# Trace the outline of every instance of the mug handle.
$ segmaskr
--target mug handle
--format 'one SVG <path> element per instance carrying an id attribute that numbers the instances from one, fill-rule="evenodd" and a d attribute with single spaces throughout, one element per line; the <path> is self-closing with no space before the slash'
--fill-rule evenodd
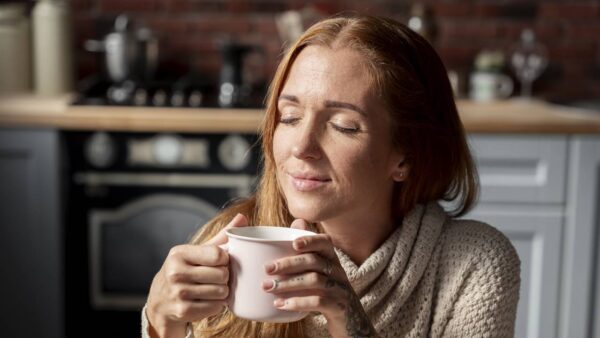
<path id="1" fill-rule="evenodd" d="M 228 285 L 230 290 L 229 295 L 226 300 L 227 304 L 227 307 L 231 309 L 232 307 L 232 299 L 231 278 L 230 278 L 229 281 Z M 228 252 L 229 253 L 229 242 L 218 245 L 218 247 Z M 231 269 L 230 268 L 229 274 L 230 272 L 230 277 L 231 277 Z M 231 267 L 231 265 L 228 266 Z"/>

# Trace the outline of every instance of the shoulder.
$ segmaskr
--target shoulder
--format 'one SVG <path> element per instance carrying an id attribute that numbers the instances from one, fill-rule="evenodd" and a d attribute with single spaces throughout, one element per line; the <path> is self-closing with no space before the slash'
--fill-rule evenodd
<path id="1" fill-rule="evenodd" d="M 437 279 L 438 286 L 436 317 L 439 321 L 441 336 L 463 336 L 465 332 L 477 332 L 486 336 L 503 337 L 513 336 L 515 319 L 520 287 L 520 260 L 514 247 L 504 234 L 490 225 L 477 221 L 448 219 L 444 227 L 439 244 L 440 255 Z"/>
<path id="2" fill-rule="evenodd" d="M 450 251 L 468 252 L 481 258 L 495 258 L 504 257 L 508 259 L 519 259 L 514 247 L 510 241 L 501 231 L 490 225 L 479 221 L 458 219 L 449 219 L 444 226 L 442 238 L 444 249 Z"/>
<path id="3" fill-rule="evenodd" d="M 459 265 L 467 268 L 472 271 L 479 271 L 482 273 L 497 275 L 503 275 L 503 278 L 513 278 L 518 279 L 520 274 L 520 260 L 514 247 L 507 237 L 497 229 L 492 226 L 482 222 L 472 220 L 450 219 L 445 224 L 441 239 L 441 258 L 442 264 Z"/>

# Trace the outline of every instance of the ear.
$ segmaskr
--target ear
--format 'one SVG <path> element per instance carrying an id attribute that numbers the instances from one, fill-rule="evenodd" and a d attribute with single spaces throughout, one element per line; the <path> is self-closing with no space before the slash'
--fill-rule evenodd
<path id="1" fill-rule="evenodd" d="M 396 182 L 400 182 L 405 181 L 408 176 L 410 170 L 410 166 L 406 163 L 405 157 L 406 156 L 402 155 L 396 165 L 392 170 L 392 174 L 391 175 L 392 179 Z"/>

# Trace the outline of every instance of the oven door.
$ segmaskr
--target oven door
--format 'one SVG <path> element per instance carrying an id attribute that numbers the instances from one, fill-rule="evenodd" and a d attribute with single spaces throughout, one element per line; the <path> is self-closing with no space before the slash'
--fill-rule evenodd
<path id="1" fill-rule="evenodd" d="M 204 224 L 216 215 L 219 208 L 230 199 L 248 194 L 251 183 L 251 176 L 240 175 L 171 174 L 83 173 L 75 176 L 76 181 L 88 187 L 92 191 L 101 187 L 109 190 L 109 195 L 125 195 L 136 192 L 127 202 L 110 208 L 104 207 L 100 204 L 91 206 L 88 212 L 88 246 L 90 293 L 91 305 L 93 309 L 138 310 L 143 307 L 153 277 L 160 268 L 170 249 L 174 246 L 189 242 L 193 234 Z"/>
<path id="2" fill-rule="evenodd" d="M 154 194 L 133 201 L 117 209 L 91 209 L 89 216 L 89 241 L 91 304 L 94 309 L 140 309 L 145 302 L 148 289 L 153 277 L 161 266 L 169 251 L 173 246 L 188 242 L 192 234 L 216 214 L 217 207 L 190 195 Z"/>
<path id="3" fill-rule="evenodd" d="M 139 311 L 144 305 L 153 277 L 160 269 L 171 247 L 189 242 L 190 238 L 230 200 L 250 194 L 256 176 L 246 174 L 224 175 L 185 173 L 146 173 L 78 172 L 73 175 L 74 183 L 71 188 L 65 233 L 66 243 L 65 259 L 66 263 L 66 320 L 67 336 L 106 337 L 129 337 L 139 335 Z"/>

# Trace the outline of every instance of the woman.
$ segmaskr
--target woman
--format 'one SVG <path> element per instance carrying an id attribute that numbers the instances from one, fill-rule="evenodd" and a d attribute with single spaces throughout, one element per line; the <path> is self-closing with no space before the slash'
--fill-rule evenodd
<path id="1" fill-rule="evenodd" d="M 510 243 L 501 233 L 486 224 L 450 218 L 464 214 L 474 204 L 477 188 L 476 175 L 443 64 L 427 41 L 394 20 L 372 17 L 330 18 L 313 26 L 291 47 L 279 66 L 270 89 L 262 131 L 264 168 L 257 194 L 230 207 L 202 228 L 190 245 L 174 247 L 153 282 L 143 317 L 145 334 L 158 337 L 183 337 L 187 334 L 199 337 L 375 337 L 419 337 L 512 336 L 519 290 L 519 259 Z M 264 280 L 263 289 L 280 297 L 273 305 L 285 310 L 312 312 L 300 322 L 281 324 L 251 322 L 236 318 L 224 308 L 227 295 L 228 255 L 216 245 L 226 242 L 223 227 L 272 224 L 312 229 L 322 233 L 315 237 L 298 239 L 293 243 L 298 255 L 265 265 L 266 273 L 288 276 L 280 280 Z M 440 200 L 453 201 L 454 208 L 448 215 L 436 202 Z M 286 291 L 303 290 L 303 297 L 286 298 Z"/>

